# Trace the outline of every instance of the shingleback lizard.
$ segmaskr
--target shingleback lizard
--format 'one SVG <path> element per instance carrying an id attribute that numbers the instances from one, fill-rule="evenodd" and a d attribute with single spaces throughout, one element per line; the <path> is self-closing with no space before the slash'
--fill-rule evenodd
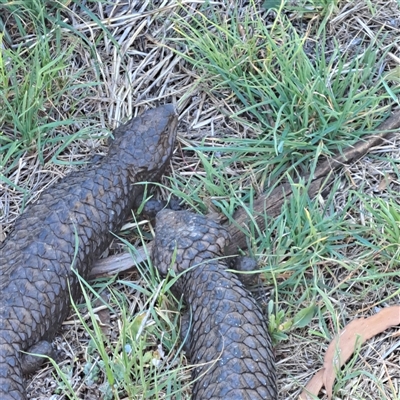
<path id="1" fill-rule="evenodd" d="M 261 310 L 254 299 L 234 273 L 228 271 L 229 267 L 224 256 L 224 251 L 229 239 L 227 231 L 213 219 L 186 211 L 163 210 L 156 215 L 156 234 L 152 257 L 153 265 L 165 276 L 169 268 L 173 269 L 176 275 L 182 274 L 174 285 L 177 292 L 183 295 L 190 311 L 187 319 L 191 320 L 188 338 L 188 344 L 190 360 L 195 366 L 192 376 L 195 381 L 193 389 L 193 400 L 215 400 L 219 399 L 240 400 L 276 400 L 277 394 L 274 357 L 270 337 Z"/>
<path id="2" fill-rule="evenodd" d="M 85 280 L 93 264 L 108 246 L 112 238 L 111 232 L 116 232 L 142 200 L 144 187 L 140 182 L 153 182 L 158 180 L 167 167 L 175 145 L 177 118 L 173 105 L 165 105 L 149 111 L 117 128 L 107 156 L 79 171 L 71 173 L 42 193 L 38 201 L 27 207 L 26 211 L 17 219 L 13 230 L 0 246 L 0 400 L 21 400 L 26 398 L 21 360 L 21 351 L 36 353 L 45 346 L 47 340 L 51 340 L 68 314 L 70 306 L 70 289 L 73 300 L 78 298 L 80 288 L 76 272 Z"/>

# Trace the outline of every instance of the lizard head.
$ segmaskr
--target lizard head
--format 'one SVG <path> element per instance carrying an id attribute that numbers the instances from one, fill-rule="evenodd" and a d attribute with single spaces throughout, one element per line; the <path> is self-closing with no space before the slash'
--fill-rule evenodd
<path id="1" fill-rule="evenodd" d="M 167 104 L 156 108 L 148 110 L 141 115 L 130 120 L 126 123 L 118 127 L 113 133 L 115 139 L 113 140 L 109 150 L 109 156 L 118 159 L 128 166 L 134 176 L 139 177 L 143 174 L 146 181 L 156 180 L 162 174 L 168 163 L 173 153 L 176 138 L 178 117 L 173 104 Z"/>

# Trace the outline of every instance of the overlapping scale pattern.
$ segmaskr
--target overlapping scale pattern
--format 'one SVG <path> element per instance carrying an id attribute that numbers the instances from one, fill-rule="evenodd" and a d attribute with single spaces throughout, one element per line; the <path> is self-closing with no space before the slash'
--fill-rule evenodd
<path id="1" fill-rule="evenodd" d="M 152 259 L 154 264 L 164 276 L 171 267 L 177 274 L 184 272 L 175 285 L 175 290 L 184 295 L 190 314 L 186 319 L 191 321 L 188 338 L 189 357 L 196 367 L 193 374 L 194 381 L 193 400 L 229 399 L 234 400 L 256 400 L 267 399 L 272 400 L 277 398 L 275 363 L 271 342 L 263 314 L 255 300 L 234 273 L 227 271 L 228 266 L 224 259 L 224 249 L 229 239 L 226 230 L 212 219 L 186 211 L 163 210 L 157 215 L 156 236 Z"/>
<path id="2" fill-rule="evenodd" d="M 21 363 L 21 350 L 26 351 L 44 340 L 52 339 L 69 312 L 71 294 L 75 300 L 79 294 L 78 274 L 86 280 L 94 262 L 108 246 L 112 238 L 111 232 L 116 232 L 142 200 L 144 185 L 137 185 L 138 181 L 153 182 L 158 180 L 167 166 L 173 151 L 176 135 L 177 118 L 173 105 L 166 105 L 149 111 L 114 130 L 114 139 L 107 155 L 99 162 L 79 171 L 72 173 L 42 193 L 38 201 L 32 205 L 17 219 L 13 231 L 0 246 L 0 399 L 5 400 L 18 400 L 26 398 Z"/>

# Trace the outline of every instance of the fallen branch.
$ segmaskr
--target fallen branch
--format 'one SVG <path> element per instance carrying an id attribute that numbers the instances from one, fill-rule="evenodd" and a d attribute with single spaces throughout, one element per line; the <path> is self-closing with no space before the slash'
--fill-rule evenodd
<path id="1" fill-rule="evenodd" d="M 387 140 L 395 134 L 394 130 L 400 128 L 400 110 L 395 113 L 376 128 L 377 134 L 367 136 L 352 146 L 347 148 L 341 153 L 329 158 L 318 166 L 309 185 L 308 196 L 312 198 L 321 190 L 322 185 L 327 186 L 333 181 L 334 177 L 333 172 L 347 164 L 353 163 L 369 152 L 373 148 Z M 254 222 L 262 232 L 265 228 L 266 217 L 273 218 L 279 215 L 284 202 L 290 200 L 293 190 L 289 183 L 284 183 L 277 187 L 267 196 L 263 195 L 254 200 L 252 212 Z M 238 209 L 234 214 L 228 229 L 232 239 L 231 244 L 227 251 L 228 254 L 235 254 L 238 248 L 245 249 L 248 247 L 246 232 L 248 228 L 249 214 L 243 209 Z M 305 176 L 304 181 L 309 182 L 310 176 Z"/>
<path id="2" fill-rule="evenodd" d="M 333 181 L 334 176 L 333 172 L 347 164 L 353 163 L 369 152 L 373 148 L 377 146 L 394 135 L 394 130 L 400 128 L 400 111 L 398 111 L 382 123 L 376 128 L 377 134 L 368 136 L 346 149 L 341 153 L 324 161 L 317 167 L 312 180 L 309 185 L 308 195 L 313 198 L 321 189 L 323 185 L 327 186 Z M 252 212 L 254 221 L 261 231 L 265 229 L 266 216 L 273 218 L 280 214 L 283 205 L 285 201 L 289 200 L 293 192 L 291 185 L 288 183 L 283 183 L 272 191 L 267 197 L 265 194 L 254 200 Z M 131 269 L 145 260 L 151 248 L 151 243 L 144 248 L 138 248 L 137 253 L 136 260 L 133 260 L 131 255 L 127 253 L 112 256 L 97 262 L 91 273 L 91 278 L 107 275 L 113 275 Z M 245 250 L 248 246 L 246 232 L 248 228 L 249 214 L 243 209 L 238 209 L 234 214 L 228 227 L 229 232 L 232 238 L 230 247 L 227 250 L 227 254 L 236 254 L 238 248 Z M 309 181 L 310 176 L 306 176 L 304 181 Z"/>

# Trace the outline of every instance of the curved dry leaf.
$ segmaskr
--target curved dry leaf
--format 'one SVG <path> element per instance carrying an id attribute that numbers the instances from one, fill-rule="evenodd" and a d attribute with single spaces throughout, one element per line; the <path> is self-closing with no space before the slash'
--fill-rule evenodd
<path id="1" fill-rule="evenodd" d="M 317 396 L 321 389 L 323 385 L 323 379 L 325 371 L 323 367 L 322 369 L 315 373 L 315 374 L 311 380 L 309 381 L 307 385 L 302 392 L 299 397 L 299 400 L 311 400 L 315 398 Z"/>
<path id="2" fill-rule="evenodd" d="M 349 323 L 330 344 L 325 355 L 324 362 L 324 368 L 317 372 L 316 374 L 307 385 L 299 397 L 300 400 L 308 400 L 314 397 L 310 396 L 317 396 L 322 386 L 325 386 L 329 400 L 332 398 L 332 394 L 333 384 L 336 377 L 335 371 L 341 368 L 351 356 L 356 348 L 356 344 L 361 344 L 376 335 L 384 331 L 390 327 L 395 326 L 400 324 L 400 306 L 392 306 L 383 309 L 376 314 L 370 317 L 357 319 Z"/>

